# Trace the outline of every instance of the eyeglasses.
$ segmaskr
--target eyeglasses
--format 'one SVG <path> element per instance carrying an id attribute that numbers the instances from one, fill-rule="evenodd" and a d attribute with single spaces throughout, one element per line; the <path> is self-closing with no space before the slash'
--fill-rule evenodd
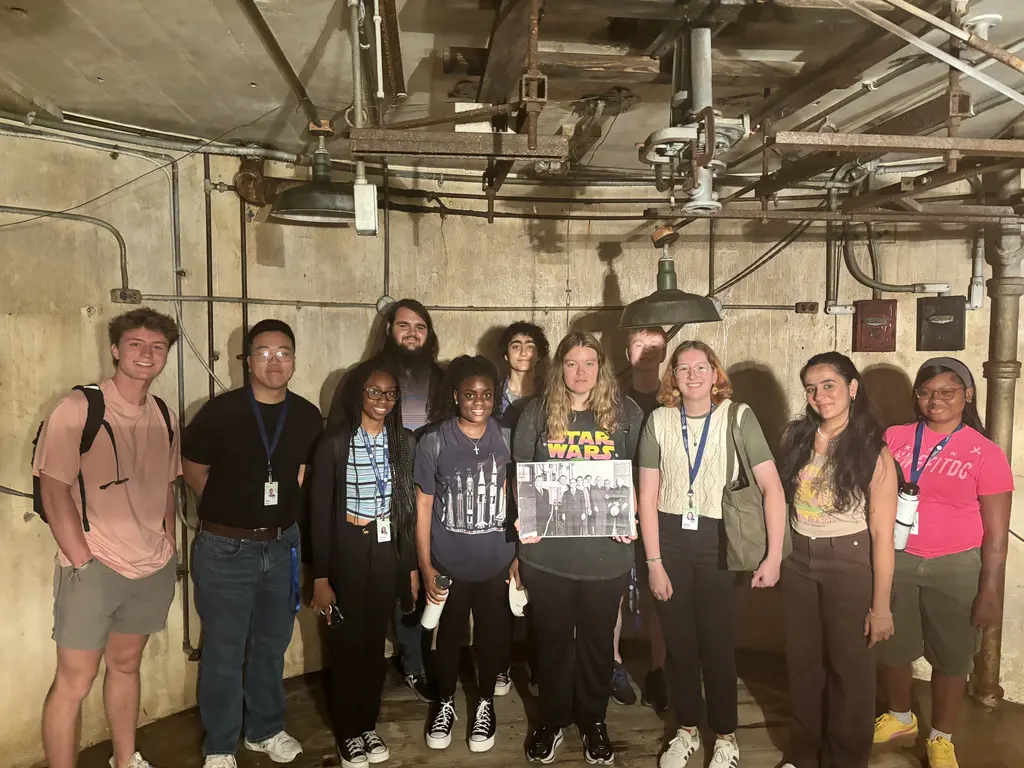
<path id="1" fill-rule="evenodd" d="M 388 401 L 395 402 L 399 397 L 399 391 L 396 389 L 382 390 L 374 387 L 370 387 L 362 390 L 371 401 L 378 401 L 385 397 Z"/>
<path id="2" fill-rule="evenodd" d="M 919 400 L 928 401 L 934 398 L 947 402 L 951 401 L 956 397 L 958 392 L 963 391 L 964 387 L 949 387 L 933 390 L 921 388 L 917 390 L 915 394 Z"/>
<path id="3" fill-rule="evenodd" d="M 687 377 L 692 372 L 702 378 L 708 375 L 713 370 L 711 365 L 704 363 L 693 366 L 683 364 L 676 366 L 672 371 L 678 376 Z"/>
<path id="4" fill-rule="evenodd" d="M 274 351 L 267 349 L 261 349 L 252 352 L 252 357 L 263 362 L 268 362 L 273 358 L 283 363 L 290 361 L 294 358 L 294 353 L 289 350 L 278 350 Z"/>

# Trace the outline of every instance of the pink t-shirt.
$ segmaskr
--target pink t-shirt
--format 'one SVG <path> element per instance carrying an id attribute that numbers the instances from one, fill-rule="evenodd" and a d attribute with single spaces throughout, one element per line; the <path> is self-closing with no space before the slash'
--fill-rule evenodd
<path id="1" fill-rule="evenodd" d="M 928 559 L 966 551 L 981 546 L 983 534 L 979 497 L 1012 491 L 1014 487 L 1012 471 L 1004 453 L 996 444 L 965 424 L 927 465 L 919 480 L 920 491 L 918 534 L 910 536 L 905 552 Z M 891 426 L 886 432 L 886 441 L 892 454 L 901 467 L 905 479 L 909 481 L 917 424 Z M 931 430 L 925 426 L 919 458 L 919 466 L 945 436 Z"/>
<path id="2" fill-rule="evenodd" d="M 105 417 L 115 436 L 121 478 L 128 478 L 125 483 L 99 487 L 117 479 L 114 451 L 106 431 L 101 427 L 89 452 L 79 455 L 79 445 L 87 414 L 87 400 L 83 393 L 74 391 L 59 402 L 44 424 L 35 458 L 34 473 L 50 477 L 70 486 L 73 500 L 80 515 L 82 508 L 78 477 L 80 467 L 84 479 L 90 529 L 84 536 L 94 558 L 128 578 L 141 578 L 159 571 L 175 554 L 174 547 L 164 534 L 163 526 L 170 485 L 181 473 L 180 434 L 173 410 L 171 416 L 175 433 L 174 444 L 170 445 L 166 424 L 152 395 L 142 406 L 132 405 L 121 396 L 111 379 L 100 384 L 105 403 Z M 63 566 L 71 565 L 62 552 L 57 552 Z"/>

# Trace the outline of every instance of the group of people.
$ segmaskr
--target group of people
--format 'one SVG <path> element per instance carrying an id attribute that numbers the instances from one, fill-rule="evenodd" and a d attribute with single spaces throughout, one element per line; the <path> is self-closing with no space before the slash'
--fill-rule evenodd
<path id="1" fill-rule="evenodd" d="M 510 596 L 524 591 L 528 664 L 541 712 L 524 748 L 530 762 L 552 763 L 568 726 L 577 726 L 589 764 L 611 764 L 616 756 L 606 726 L 607 702 L 636 703 L 619 651 L 623 598 L 633 569 L 646 587 L 641 608 L 651 645 L 651 665 L 642 687 L 642 701 L 660 711 L 671 707 L 677 730 L 658 760 L 661 768 L 692 765 L 706 719 L 714 768 L 737 768 L 736 573 L 746 571 L 752 588 L 782 588 L 793 728 L 787 756 L 789 768 L 867 768 L 873 744 L 914 736 L 919 727 L 910 702 L 911 662 L 922 655 L 932 664 L 933 709 L 927 747 L 930 768 L 957 767 L 952 735 L 981 629 L 1000 621 L 998 589 L 1007 546 L 1012 475 L 1004 453 L 984 435 L 971 371 L 953 357 L 928 360 L 914 378 L 918 421 L 882 430 L 854 362 L 836 351 L 813 356 L 800 372 L 807 408 L 786 429 L 776 458 L 751 408 L 733 401 L 729 376 L 715 352 L 701 341 L 683 341 L 668 357 L 665 331 L 636 328 L 626 338 L 630 380 L 623 383 L 594 335 L 572 331 L 560 341 L 544 374 L 549 345 L 542 328 L 524 321 L 510 325 L 501 340 L 506 376 L 485 356 L 461 356 L 442 370 L 431 316 L 419 301 L 404 298 L 387 309 L 380 352 L 346 373 L 334 396 L 324 430 L 317 407 L 287 389 L 297 360 L 294 333 L 280 320 L 261 320 L 244 337 L 249 384 L 206 402 L 180 436 L 174 413 L 148 392 L 178 335 L 173 319 L 143 307 L 110 321 L 114 377 L 66 396 L 43 423 L 34 460 L 41 508 L 59 547 L 54 583 L 57 672 L 43 711 L 44 744 L 50 768 L 74 766 L 81 705 L 105 659 L 104 689 L 114 751 L 111 768 L 149 768 L 135 747 L 141 653 L 149 635 L 163 628 L 176 581 L 174 480 L 180 475 L 201 498 L 192 575 L 204 635 L 198 682 L 205 768 L 235 768 L 237 744 L 289 763 L 303 748 L 284 728 L 283 662 L 300 602 L 301 520 L 307 498 L 314 608 L 329 627 L 331 722 L 344 768 L 384 762 L 391 750 L 376 731 L 387 664 L 383 653 L 388 626 L 393 624 L 406 683 L 430 707 L 424 728 L 427 747 L 441 751 L 453 741 L 460 657 L 471 640 L 477 667 L 476 699 L 469 706 L 468 748 L 475 753 L 492 748 L 497 732 L 494 698 L 509 691 L 513 624 Z M 639 527 L 594 528 L 627 485 L 608 482 L 575 462 L 632 461 Z M 522 487 L 544 522 L 528 532 L 519 528 L 516 466 L 535 462 L 545 469 Z M 896 551 L 897 504 L 916 504 L 915 523 L 905 546 Z M 876 719 L 876 671 L 888 710 Z M 435 619 L 433 664 L 428 651 Z"/>

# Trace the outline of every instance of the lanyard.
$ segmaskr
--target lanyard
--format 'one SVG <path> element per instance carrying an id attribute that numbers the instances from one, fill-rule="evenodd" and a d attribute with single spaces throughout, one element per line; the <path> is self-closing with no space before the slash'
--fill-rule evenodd
<path id="1" fill-rule="evenodd" d="M 380 502 L 379 511 L 383 512 L 385 505 L 385 501 L 387 494 L 387 485 L 390 478 L 390 463 L 389 458 L 386 427 L 382 432 L 383 438 L 384 467 L 383 474 L 377 463 L 374 450 L 371 449 L 371 439 L 364 428 L 360 427 L 360 437 L 373 469 L 376 480 L 376 485 L 380 494 Z"/>
<path id="2" fill-rule="evenodd" d="M 266 453 L 267 459 L 268 477 L 272 482 L 272 467 L 271 458 L 279 442 L 288 411 L 290 396 L 290 392 L 286 392 L 272 442 L 268 440 L 268 436 L 261 412 L 251 387 L 248 391 L 250 405 L 256 418 L 260 434 Z"/>
<path id="3" fill-rule="evenodd" d="M 929 462 L 941 452 L 957 432 L 964 427 L 962 422 L 950 433 L 939 442 L 932 450 L 920 467 L 918 465 L 925 425 L 923 421 L 917 424 L 913 453 L 912 462 L 910 469 L 910 484 L 917 485 L 920 478 Z"/>
<path id="4" fill-rule="evenodd" d="M 512 402 L 509 393 L 509 379 L 506 379 L 502 384 L 502 390 L 501 409 L 500 416 L 504 416 L 512 406 Z"/>
<path id="5" fill-rule="evenodd" d="M 703 418 L 704 422 L 695 458 L 691 460 L 689 444 L 687 420 L 685 410 L 681 404 L 680 409 L 682 435 L 689 468 L 689 496 L 694 494 L 694 484 L 701 466 L 708 436 L 711 416 L 715 408 L 713 403 L 711 409 Z"/>

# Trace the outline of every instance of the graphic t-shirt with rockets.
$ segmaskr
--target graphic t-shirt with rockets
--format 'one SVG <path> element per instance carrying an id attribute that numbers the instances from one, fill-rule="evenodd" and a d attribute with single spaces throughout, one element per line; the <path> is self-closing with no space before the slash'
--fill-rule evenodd
<path id="1" fill-rule="evenodd" d="M 460 430 L 454 417 L 424 434 L 418 442 L 414 470 L 414 483 L 426 494 L 434 496 L 431 532 L 431 556 L 440 569 L 456 578 L 475 581 L 490 578 L 508 567 L 515 555 L 515 539 L 507 534 L 507 494 L 503 492 L 510 452 L 497 422 L 491 419 L 483 436 L 478 440 L 471 439 Z"/>

